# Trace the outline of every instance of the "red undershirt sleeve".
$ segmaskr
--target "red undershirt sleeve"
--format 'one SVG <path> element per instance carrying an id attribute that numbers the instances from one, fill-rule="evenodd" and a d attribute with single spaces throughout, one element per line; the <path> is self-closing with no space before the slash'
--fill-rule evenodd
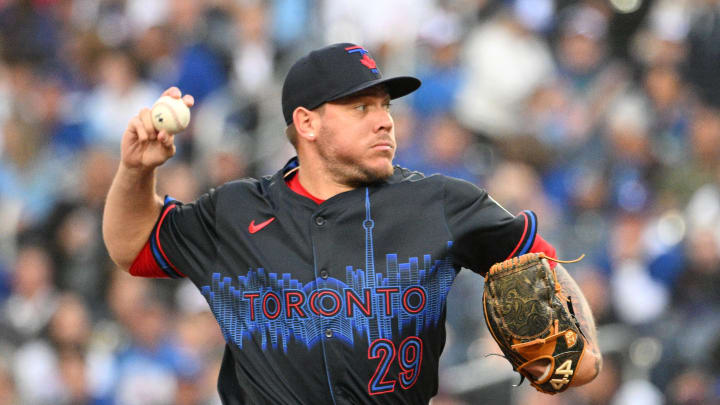
<path id="1" fill-rule="evenodd" d="M 148 240 L 143 248 L 136 258 L 129 270 L 129 273 L 134 276 L 153 278 L 169 278 L 170 276 L 161 269 L 154 258 L 152 253 L 150 241 Z"/>
<path id="2" fill-rule="evenodd" d="M 159 231 L 168 215 L 177 206 L 177 202 L 166 196 L 164 205 L 161 214 L 152 231 L 149 239 L 134 261 L 129 270 L 129 273 L 134 276 L 152 278 L 182 278 L 186 276 L 176 268 L 170 261 L 164 251 L 159 238 Z"/>

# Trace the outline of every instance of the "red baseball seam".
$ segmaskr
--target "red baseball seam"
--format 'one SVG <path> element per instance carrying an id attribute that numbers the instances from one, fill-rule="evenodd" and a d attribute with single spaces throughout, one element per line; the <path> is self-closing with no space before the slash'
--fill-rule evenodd
<path id="1" fill-rule="evenodd" d="M 166 102 L 160 102 L 155 105 L 157 106 L 163 106 L 167 107 L 167 108 L 174 119 L 178 127 L 182 126 L 180 121 L 175 111 L 172 107 L 171 105 Z"/>

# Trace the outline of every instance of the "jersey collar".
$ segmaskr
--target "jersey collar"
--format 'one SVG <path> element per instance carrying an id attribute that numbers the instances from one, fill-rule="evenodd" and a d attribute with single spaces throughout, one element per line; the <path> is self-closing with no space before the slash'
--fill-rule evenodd
<path id="1" fill-rule="evenodd" d="M 271 185 L 274 184 L 279 191 L 290 198 L 308 206 L 311 210 L 326 208 L 330 205 L 334 205 L 336 201 L 340 201 L 350 197 L 366 187 L 363 187 L 345 192 L 337 195 L 325 201 L 319 206 L 313 197 L 309 197 L 293 189 L 287 180 L 295 175 L 300 165 L 297 155 L 288 160 L 284 167 L 280 170 L 270 179 Z M 375 184 L 369 185 L 370 189 L 413 179 L 415 173 L 396 165 L 392 176 L 386 180 Z"/>

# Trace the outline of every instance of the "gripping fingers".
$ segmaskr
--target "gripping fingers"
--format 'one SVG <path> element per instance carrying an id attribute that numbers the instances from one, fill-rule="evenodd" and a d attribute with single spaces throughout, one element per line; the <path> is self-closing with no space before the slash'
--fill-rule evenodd
<path id="1" fill-rule="evenodd" d="M 186 106 L 191 107 L 194 105 L 194 97 L 191 95 L 187 94 L 183 96 L 182 99 Z"/>
<path id="2" fill-rule="evenodd" d="M 166 131 L 165 130 L 161 130 L 158 135 L 158 141 L 166 148 L 172 148 L 174 145 L 174 135 L 170 134 Z"/>
<path id="3" fill-rule="evenodd" d="M 176 148 L 174 144 L 174 135 L 169 133 L 163 129 L 158 135 L 158 140 L 161 144 L 165 150 L 165 153 L 170 157 L 175 156 Z"/>
<path id="4" fill-rule="evenodd" d="M 137 135 L 139 143 L 144 143 L 148 141 L 148 134 L 141 119 L 137 115 L 131 119 L 130 124 L 130 128 L 131 132 L 135 132 Z"/>
<path id="5" fill-rule="evenodd" d="M 157 138 L 157 132 L 155 129 L 152 121 L 151 110 L 147 108 L 143 108 L 139 113 L 139 117 L 148 136 L 148 140 L 153 141 Z"/>
<path id="6" fill-rule="evenodd" d="M 174 86 L 169 88 L 164 92 L 163 91 L 162 96 L 170 96 L 174 98 L 180 98 L 182 94 L 181 93 L 180 88 Z"/>

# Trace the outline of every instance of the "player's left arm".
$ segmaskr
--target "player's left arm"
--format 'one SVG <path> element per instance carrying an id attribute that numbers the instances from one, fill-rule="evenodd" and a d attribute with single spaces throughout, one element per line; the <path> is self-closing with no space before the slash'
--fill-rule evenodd
<path id="1" fill-rule="evenodd" d="M 574 311 L 581 330 L 585 337 L 588 347 L 579 364 L 574 377 L 570 385 L 577 386 L 585 384 L 593 380 L 599 373 L 602 367 L 602 357 L 598 343 L 596 326 L 592 314 L 590 307 L 584 295 L 578 285 L 565 268 L 559 262 L 555 268 L 558 281 L 562 287 L 564 296 L 571 298 Z"/>

